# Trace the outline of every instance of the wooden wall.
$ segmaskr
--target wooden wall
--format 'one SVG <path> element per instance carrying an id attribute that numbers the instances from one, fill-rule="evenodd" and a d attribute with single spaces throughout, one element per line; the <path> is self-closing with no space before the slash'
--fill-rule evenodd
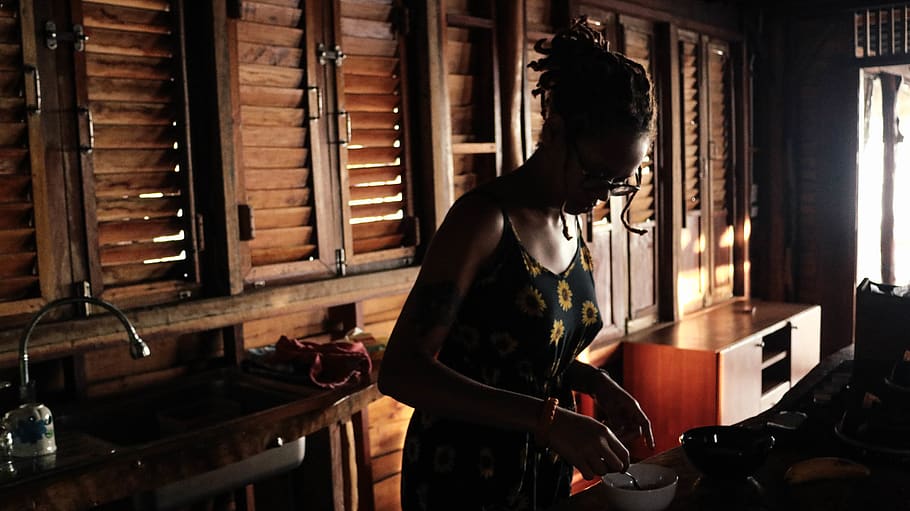
<path id="1" fill-rule="evenodd" d="M 856 168 L 859 70 L 852 57 L 853 18 L 849 10 L 824 8 L 823 1 L 799 11 L 766 10 L 759 31 L 758 12 L 753 12 L 750 29 L 755 43 L 755 181 L 758 186 L 758 214 L 753 220 L 753 295 L 761 298 L 820 304 L 822 311 L 822 356 L 852 342 L 856 262 Z"/>
<path id="2" fill-rule="evenodd" d="M 753 296 L 762 298 L 822 304 L 822 351 L 824 355 L 852 341 L 855 262 L 856 170 L 858 71 L 851 58 L 852 18 L 846 10 L 820 8 L 830 2 L 812 2 L 815 7 L 798 11 L 744 10 L 745 2 L 686 0 L 587 0 L 573 3 L 597 4 L 615 11 L 696 30 L 706 27 L 737 33 L 744 21 L 748 44 L 754 48 L 755 182 L 758 186 L 757 216 L 753 218 L 752 261 Z M 200 368 L 222 354 L 224 324 L 187 319 L 188 331 L 177 334 L 146 319 L 163 333 L 148 338 L 153 344 L 153 356 L 143 361 L 127 361 L 124 346 L 92 340 L 73 346 L 79 374 L 75 378 L 86 395 L 95 396 L 124 391 Z M 401 448 L 411 409 L 385 397 L 368 409 L 372 478 L 377 509 L 397 509 Z M 274 343 L 281 334 L 319 340 L 330 336 L 329 305 L 308 303 L 300 306 L 284 304 L 279 316 L 261 314 L 254 319 L 240 318 L 246 348 Z M 360 306 L 365 329 L 379 338 L 388 336 L 405 296 L 396 287 L 391 295 L 359 299 L 349 290 L 338 291 Z M 38 344 L 34 371 L 39 382 L 51 387 L 63 385 L 44 375 L 59 374 L 59 352 L 47 352 L 44 361 Z M 14 357 L 9 350 L 0 370 L 1 379 L 15 379 Z M 421 146 L 441 135 L 428 129 L 421 133 L 414 146 Z M 423 189 L 432 190 L 436 180 L 446 180 L 425 170 Z M 437 218 L 429 214 L 422 227 L 432 230 Z M 12 346 L 18 332 L 8 331 L 5 345 Z M 427 208 L 447 206 L 449 200 L 435 200 Z M 438 156 L 434 153 L 424 157 L 432 169 Z M 440 45 L 428 34 L 424 34 L 434 49 Z M 142 317 L 159 320 L 154 311 Z M 219 245 L 217 238 L 209 237 L 209 245 Z M 428 2 L 420 9 L 437 10 Z M 261 308 L 271 308 L 274 304 L 263 302 Z M 215 128 L 198 126 L 204 131 Z"/>

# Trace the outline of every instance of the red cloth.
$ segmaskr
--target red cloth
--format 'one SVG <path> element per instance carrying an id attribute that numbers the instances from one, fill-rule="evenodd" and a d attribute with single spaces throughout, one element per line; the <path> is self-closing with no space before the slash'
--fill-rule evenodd
<path id="1" fill-rule="evenodd" d="M 297 340 L 282 336 L 275 345 L 275 350 L 269 361 L 281 364 L 291 364 L 300 371 L 306 371 L 313 384 L 323 388 L 335 388 L 349 383 L 353 383 L 369 378 L 372 367 L 371 359 L 365 346 L 360 342 L 336 341 L 328 343 L 318 343 Z"/>

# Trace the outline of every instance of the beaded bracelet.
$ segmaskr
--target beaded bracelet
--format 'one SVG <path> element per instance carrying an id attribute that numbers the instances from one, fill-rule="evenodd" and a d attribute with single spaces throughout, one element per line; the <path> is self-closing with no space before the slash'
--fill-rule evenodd
<path id="1" fill-rule="evenodd" d="M 537 424 L 534 435 L 536 444 L 540 447 L 548 447 L 549 443 L 549 434 L 556 415 L 557 407 L 559 403 L 558 399 L 554 397 L 549 397 L 544 402 Z"/>

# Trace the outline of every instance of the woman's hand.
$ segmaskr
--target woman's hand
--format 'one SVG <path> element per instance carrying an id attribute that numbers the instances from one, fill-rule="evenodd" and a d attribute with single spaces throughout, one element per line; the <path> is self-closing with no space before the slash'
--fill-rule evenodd
<path id="1" fill-rule="evenodd" d="M 591 394 L 600 408 L 604 412 L 605 422 L 623 441 L 628 442 L 640 436 L 644 437 L 649 448 L 653 449 L 655 445 L 650 421 L 636 400 L 603 371 L 598 371 L 598 376 L 591 388 Z"/>
<path id="2" fill-rule="evenodd" d="M 601 476 L 607 473 L 624 470 L 629 466 L 630 460 L 629 453 L 622 443 L 607 426 L 592 418 L 563 408 L 558 408 L 549 433 L 550 447 L 568 463 L 578 469 L 586 480 Z"/>

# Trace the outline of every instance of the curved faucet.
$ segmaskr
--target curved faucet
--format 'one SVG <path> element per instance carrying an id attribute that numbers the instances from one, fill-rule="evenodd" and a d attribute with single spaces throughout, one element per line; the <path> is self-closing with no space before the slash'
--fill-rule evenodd
<path id="1" fill-rule="evenodd" d="M 46 304 L 34 315 L 25 329 L 20 340 L 19 352 L 20 385 L 19 389 L 20 401 L 29 402 L 35 400 L 31 389 L 28 370 L 28 357 L 27 348 L 28 342 L 38 322 L 51 310 L 60 306 L 79 303 L 87 303 L 103 307 L 113 313 L 123 325 L 127 333 L 127 341 L 130 345 L 130 352 L 133 359 L 138 359 L 150 356 L 151 352 L 148 346 L 139 336 L 135 328 L 122 311 L 112 304 L 106 301 L 91 297 L 71 297 L 54 300 Z"/>
<path id="2" fill-rule="evenodd" d="M 51 310 L 60 306 L 79 303 L 87 303 L 103 307 L 113 313 L 123 325 L 126 331 L 132 357 L 136 359 L 150 356 L 150 350 L 146 343 L 140 338 L 132 324 L 120 310 L 110 303 L 100 299 L 89 297 L 71 297 L 51 301 L 38 310 L 26 327 L 20 340 L 19 351 L 20 385 L 19 392 L 22 403 L 19 407 L 4 414 L 0 423 L 0 433 L 5 440 L 2 448 L 14 457 L 30 457 L 52 455 L 57 451 L 55 428 L 53 414 L 45 405 L 35 402 L 34 385 L 29 379 L 28 368 L 28 342 L 38 322 Z"/>

